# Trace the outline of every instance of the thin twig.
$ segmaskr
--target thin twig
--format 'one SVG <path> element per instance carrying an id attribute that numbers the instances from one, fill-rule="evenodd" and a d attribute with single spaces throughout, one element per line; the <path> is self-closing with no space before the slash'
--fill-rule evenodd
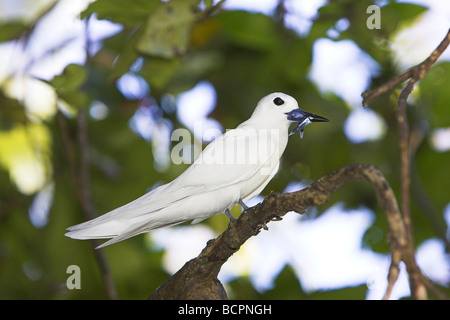
<path id="1" fill-rule="evenodd" d="M 362 93 L 363 101 L 363 105 L 367 106 L 371 104 L 376 101 L 379 97 L 392 90 L 398 85 L 409 79 L 413 77 L 417 77 L 417 81 L 414 82 L 414 84 L 421 79 L 437 60 L 439 57 L 446 49 L 450 43 L 450 28 L 446 36 L 436 49 L 432 53 L 428 58 L 418 65 L 412 68 L 405 71 L 401 74 L 396 76 L 384 84 L 372 90 L 368 90 Z"/>
<path id="2" fill-rule="evenodd" d="M 414 68 L 405 71 L 401 74 L 394 77 L 384 84 L 375 89 L 366 91 L 362 94 L 363 100 L 363 106 L 367 106 L 374 102 L 382 95 L 394 89 L 398 85 L 402 83 L 408 79 L 411 78 L 414 73 Z"/>
<path id="3" fill-rule="evenodd" d="M 95 211 L 91 196 L 89 177 L 88 132 L 85 110 L 81 107 L 78 111 L 77 116 L 77 138 L 79 154 L 78 160 L 74 149 L 74 145 L 69 132 L 66 119 L 63 114 L 59 110 L 57 116 L 64 144 L 71 174 L 75 187 L 76 193 L 86 220 L 90 220 L 95 218 Z M 116 288 L 107 263 L 106 258 L 102 250 L 94 250 L 99 244 L 97 240 L 91 240 L 90 243 L 92 247 L 95 257 L 100 269 L 106 293 L 109 299 L 114 300 L 118 299 L 117 289 Z M 89 16 L 85 23 L 86 31 L 86 53 L 87 57 L 85 67 L 88 67 L 90 40 L 89 42 L 88 26 Z"/>
<path id="4" fill-rule="evenodd" d="M 409 202 L 410 194 L 410 165 L 411 161 L 410 157 L 409 136 L 409 127 L 406 112 L 406 102 L 409 95 L 412 92 L 414 84 L 412 77 L 406 86 L 401 92 L 399 97 L 397 109 L 397 121 L 399 133 L 399 146 L 401 158 L 401 193 L 402 205 L 401 205 L 405 226 L 410 237 L 411 243 L 413 243 Z"/>
<path id="5" fill-rule="evenodd" d="M 409 202 L 410 188 L 410 164 L 411 164 L 409 140 L 409 130 L 406 113 L 407 98 L 411 93 L 415 85 L 422 79 L 439 57 L 443 53 L 450 43 L 450 28 L 448 33 L 438 46 L 427 59 L 413 69 L 413 74 L 407 84 L 402 90 L 399 97 L 397 111 L 397 120 L 399 127 L 399 142 L 401 155 L 402 173 L 402 209 L 405 225 L 410 236 L 411 243 L 413 243 Z"/>
<path id="6" fill-rule="evenodd" d="M 208 8 L 206 8 L 202 15 L 200 20 L 203 19 L 204 19 L 215 14 L 218 10 L 219 11 L 226 0 L 220 0 L 220 1 Z"/>
<path id="7" fill-rule="evenodd" d="M 88 195 L 90 190 L 89 186 L 87 170 L 87 149 L 86 128 L 83 124 L 84 120 L 79 120 L 84 118 L 84 114 L 78 115 L 78 129 L 80 153 L 84 155 L 80 157 L 80 170 L 77 170 L 77 159 L 74 147 L 67 125 L 67 121 L 61 111 L 58 111 L 57 116 L 65 149 L 71 175 L 74 184 L 77 197 L 81 205 L 84 216 L 86 220 L 92 219 L 95 215 L 92 203 Z M 97 262 L 100 268 L 103 281 L 108 298 L 112 300 L 118 299 L 117 291 L 116 289 L 105 257 L 103 251 L 94 249 L 100 244 L 95 240 L 90 241 Z M 80 130 L 80 122 L 82 128 Z"/>
<path id="8" fill-rule="evenodd" d="M 79 199 L 81 204 L 82 205 L 86 220 L 90 220 L 95 218 L 95 211 L 91 197 L 89 173 L 88 137 L 87 132 L 87 125 L 86 116 L 84 110 L 81 108 L 78 112 L 77 116 L 78 128 L 77 132 L 78 134 L 78 143 L 80 152 L 79 161 L 80 165 L 79 174 L 80 178 L 78 179 L 79 183 L 78 188 Z M 97 250 L 95 249 L 99 244 L 98 240 L 91 240 L 90 242 L 95 256 L 100 268 L 107 295 L 111 300 L 117 300 L 118 296 L 116 288 L 107 263 L 106 258 L 102 250 Z"/>
<path id="9" fill-rule="evenodd" d="M 80 152 L 80 182 L 82 201 L 87 220 L 95 219 L 95 211 L 91 197 L 89 172 L 88 135 L 87 120 L 84 108 L 80 108 L 77 115 L 78 129 L 78 141 Z M 98 240 L 90 240 L 95 256 L 100 268 L 107 295 L 111 300 L 118 300 L 118 294 L 103 251 L 94 249 L 98 246 Z M 90 59 L 90 53 L 91 43 L 89 35 L 89 27 L 90 15 L 85 18 L 85 49 L 86 57 L 85 66 L 87 70 L 89 69 Z"/>
<path id="10" fill-rule="evenodd" d="M 393 89 L 399 84 L 409 79 L 408 83 L 401 91 L 397 105 L 397 119 L 399 134 L 399 143 L 401 166 L 401 206 L 403 215 L 403 219 L 408 239 L 408 245 L 403 249 L 407 252 L 414 252 L 414 242 L 410 209 L 411 164 L 413 153 L 410 144 L 410 136 L 408 122 L 406 112 L 407 99 L 413 90 L 415 85 L 422 79 L 450 44 L 450 28 L 446 36 L 426 60 L 412 68 L 395 77 L 383 85 L 371 91 L 367 91 L 362 94 L 363 98 L 363 105 L 366 106 L 378 99 L 380 96 Z M 427 294 L 426 285 L 420 272 L 414 260 L 409 259 L 405 263 L 409 276 L 412 296 L 417 299 L 427 299 Z M 397 279 L 394 269 L 398 268 L 397 261 L 393 260 L 391 265 L 389 279 L 389 289 Z"/>

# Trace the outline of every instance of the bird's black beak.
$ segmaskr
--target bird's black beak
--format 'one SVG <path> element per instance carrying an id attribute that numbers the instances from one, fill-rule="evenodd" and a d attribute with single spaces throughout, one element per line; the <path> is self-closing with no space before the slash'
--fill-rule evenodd
<path id="1" fill-rule="evenodd" d="M 298 124 L 295 128 L 289 135 L 291 135 L 298 131 L 300 131 L 300 135 L 302 139 L 303 135 L 303 131 L 306 126 L 312 122 L 326 122 L 330 121 L 327 118 L 314 114 L 308 112 L 298 108 L 284 114 L 288 115 L 288 120 L 290 120 L 294 122 L 298 122 Z"/>

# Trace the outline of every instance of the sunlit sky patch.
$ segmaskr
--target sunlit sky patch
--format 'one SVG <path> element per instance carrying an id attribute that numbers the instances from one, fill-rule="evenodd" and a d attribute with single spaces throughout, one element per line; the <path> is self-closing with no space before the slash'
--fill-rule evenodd
<path id="1" fill-rule="evenodd" d="M 165 250 L 163 261 L 164 267 L 166 271 L 172 274 L 179 270 L 187 261 L 198 255 L 205 246 L 207 241 L 215 237 L 214 232 L 209 228 L 203 225 L 193 225 L 191 226 L 187 226 L 168 228 L 159 229 L 152 232 L 148 236 L 152 250 Z"/>
<path id="2" fill-rule="evenodd" d="M 421 62 L 426 59 L 442 40 L 447 32 L 450 25 L 450 2 L 441 0 L 400 0 L 399 2 L 413 3 L 427 7 L 428 9 L 413 25 L 409 25 L 405 28 L 397 33 L 392 40 L 391 45 L 399 70 L 403 70 L 411 67 Z M 446 50 L 439 59 L 442 61 L 450 61 L 450 51 Z"/>
<path id="3" fill-rule="evenodd" d="M 51 182 L 39 191 L 35 196 L 31 205 L 29 209 L 29 217 L 31 224 L 37 228 L 41 228 L 47 225 L 48 220 L 48 216 L 53 200 L 54 188 L 54 184 L 55 183 Z"/>
<path id="4" fill-rule="evenodd" d="M 434 149 L 439 152 L 445 152 L 450 150 L 450 128 L 435 128 L 431 133 L 431 144 Z"/>
<path id="5" fill-rule="evenodd" d="M 264 0 L 252 1 L 232 0 L 228 0 L 223 3 L 222 8 L 229 10 L 245 10 L 250 12 L 261 13 L 267 15 L 271 15 L 274 11 L 278 3 L 278 0 Z"/>
<path id="6" fill-rule="evenodd" d="M 69 63 L 83 64 L 86 58 L 85 49 L 85 23 L 78 18 L 79 13 L 89 4 L 90 0 L 61 0 L 56 3 L 55 8 L 48 13 L 45 19 L 40 20 L 36 26 L 26 48 L 21 47 L 18 43 L 5 43 L 0 46 L 6 46 L 15 51 L 13 55 L 9 54 L 2 61 L 7 63 L 0 67 L 0 80 L 12 71 L 26 71 L 31 75 L 41 79 L 50 80 L 56 74 L 60 74 Z M 89 22 L 89 34 L 91 42 L 91 54 L 100 48 L 99 41 L 120 31 L 123 26 L 104 20 L 98 20 L 94 15 Z M 9 1 L 2 4 L 2 9 L 9 18 L 18 16 L 20 7 L 22 15 L 28 11 L 33 12 L 39 9 L 39 4 L 53 2 L 40 0 L 41 1 L 27 1 L 25 12 L 24 3 L 20 1 Z M 4 50 L 0 50 L 1 57 Z M 8 16 L 8 12 L 13 16 Z"/>
<path id="7" fill-rule="evenodd" d="M 384 119 L 371 109 L 369 108 L 363 108 L 354 108 L 349 115 L 346 120 L 344 124 L 344 132 L 348 139 L 354 143 L 359 143 L 381 139 L 383 137 L 386 130 L 386 125 Z"/>
<path id="8" fill-rule="evenodd" d="M 450 270 L 442 267 L 448 264 L 448 253 L 443 242 L 438 239 L 429 239 L 420 244 L 417 251 L 416 257 L 418 265 L 421 267 L 427 277 L 440 284 L 444 286 L 448 285 L 450 278 Z"/>
<path id="9" fill-rule="evenodd" d="M 207 117 L 212 112 L 216 105 L 216 92 L 212 84 L 205 81 L 203 81 L 198 83 L 195 87 L 188 91 L 179 95 L 177 99 L 177 115 L 179 119 L 187 128 L 191 130 L 196 138 L 200 140 L 209 141 L 213 140 L 217 136 L 221 134 L 223 130 L 222 125 L 214 119 Z"/>
<path id="10" fill-rule="evenodd" d="M 385 131 L 385 124 L 383 119 L 374 111 L 370 109 L 363 110 L 361 94 L 369 87 L 371 78 L 379 72 L 379 66 L 369 55 L 365 53 L 351 40 L 334 41 L 327 39 L 320 39 L 315 42 L 313 49 L 313 63 L 308 77 L 318 86 L 319 90 L 325 94 L 332 93 L 342 98 L 353 109 L 344 125 L 344 133 L 351 142 L 358 143 L 381 139 Z M 335 32 L 345 29 L 348 25 L 344 22 L 337 24 Z"/>
<path id="11" fill-rule="evenodd" d="M 447 225 L 447 238 L 450 239 L 450 203 L 445 207 L 443 215 Z"/>
<path id="12" fill-rule="evenodd" d="M 0 64 L 0 85 L 2 85 L 5 80 L 14 73 L 18 73 L 23 69 L 22 65 L 27 58 L 27 54 L 24 52 L 19 44 L 11 41 L 11 42 L 0 43 L 0 61 L 3 61 Z"/>
<path id="13" fill-rule="evenodd" d="M 300 35 L 307 35 L 310 29 L 317 14 L 318 9 L 327 3 L 327 0 L 315 0 L 303 1 L 293 0 L 289 0 L 284 2 L 285 8 L 287 12 L 284 18 L 285 26 L 295 31 Z"/>
<path id="14" fill-rule="evenodd" d="M 95 101 L 92 101 L 89 107 L 89 113 L 92 119 L 97 120 L 101 120 L 105 119 L 108 115 L 109 114 L 109 110 L 107 105 L 101 101 L 97 100 L 93 100 Z"/>
<path id="15" fill-rule="evenodd" d="M 21 1 L 5 1 L 5 3 L 2 3 L 2 10 L 0 10 L 0 20 L 5 21 L 19 20 L 27 23 L 31 22 L 36 19 L 39 15 L 43 13 L 46 7 L 50 6 L 55 0 L 23 0 Z M 25 6 L 26 10 L 23 10 Z"/>
<path id="16" fill-rule="evenodd" d="M 369 55 L 365 53 L 351 40 L 334 41 L 327 39 L 320 39 L 315 42 L 313 49 L 313 62 L 309 76 L 310 79 L 317 84 L 322 93 L 332 92 L 339 96 L 353 107 L 358 107 L 362 106 L 362 102 L 361 93 L 366 90 L 369 85 L 371 77 L 377 74 L 379 66 Z"/>
<path id="17" fill-rule="evenodd" d="M 141 99 L 147 96 L 150 92 L 150 88 L 146 81 L 140 76 L 133 73 L 129 72 L 120 77 L 117 82 L 117 86 L 120 91 L 127 99 L 132 100 L 137 99 Z"/>
<path id="18" fill-rule="evenodd" d="M 139 107 L 130 120 L 129 124 L 132 130 L 137 133 L 142 137 L 147 140 L 151 140 L 156 124 L 162 117 L 162 115 L 158 107 L 154 105 L 150 105 L 148 106 L 144 105 Z"/>
<path id="19" fill-rule="evenodd" d="M 24 105 L 30 120 L 38 120 L 40 119 L 47 120 L 56 113 L 56 94 L 51 86 L 41 81 L 25 75 L 12 78 L 4 84 L 4 90 L 5 94 L 22 102 Z"/>
<path id="20" fill-rule="evenodd" d="M 313 20 L 317 13 L 317 10 L 327 2 L 327 0 L 311 0 L 307 1 L 289 0 L 285 0 L 284 4 L 286 11 L 284 18 L 285 26 L 297 32 L 298 34 L 303 35 L 307 34 L 312 26 Z M 277 0 L 260 0 L 256 1 L 228 0 L 223 3 L 223 9 L 234 10 L 245 10 L 251 12 L 260 13 L 267 15 L 272 15 L 280 2 Z"/>

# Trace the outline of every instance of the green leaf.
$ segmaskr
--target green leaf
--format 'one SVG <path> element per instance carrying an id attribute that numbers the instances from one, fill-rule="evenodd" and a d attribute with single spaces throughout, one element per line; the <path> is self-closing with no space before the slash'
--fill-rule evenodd
<path id="1" fill-rule="evenodd" d="M 426 7 L 414 4 L 404 3 L 391 3 L 381 8 L 381 15 L 382 27 L 386 23 L 390 24 L 394 24 L 396 27 L 398 23 L 407 23 L 416 18 L 427 10 Z"/>
<path id="2" fill-rule="evenodd" d="M 259 50 L 270 50 L 276 47 L 279 37 L 274 27 L 274 24 L 271 18 L 261 14 L 254 14 L 243 11 L 231 11 L 229 12 L 223 12 L 219 15 L 216 18 L 227 37 L 236 44 L 247 48 Z"/>
<path id="3" fill-rule="evenodd" d="M 181 63 L 180 67 L 170 80 L 168 81 L 168 85 L 166 89 L 172 93 L 176 93 L 191 89 L 197 82 L 201 80 L 214 70 L 218 69 L 222 64 L 224 59 L 220 53 L 216 52 L 200 52 L 202 53 L 190 54 L 181 58 Z"/>
<path id="4" fill-rule="evenodd" d="M 76 64 L 71 64 L 66 67 L 61 75 L 57 75 L 51 80 L 48 83 L 54 87 L 59 98 L 62 99 L 69 104 L 75 107 L 87 106 L 88 101 L 88 97 L 80 88 L 85 82 L 87 78 L 86 69 L 85 71 L 84 67 Z"/>
<path id="5" fill-rule="evenodd" d="M 22 123 L 26 123 L 27 119 L 24 107 L 20 104 L 18 100 L 8 97 L 0 90 L 0 129 L 3 130 L 3 129 L 8 130 L 12 128 L 17 122 Z"/>
<path id="6" fill-rule="evenodd" d="M 450 88 L 450 79 L 448 76 L 450 72 L 450 62 L 442 62 L 432 67 L 432 68 L 419 83 L 418 102 L 419 106 L 429 114 L 428 120 L 432 127 L 450 127 L 450 110 L 447 103 L 450 101 L 450 91 L 447 89 Z"/>
<path id="7" fill-rule="evenodd" d="M 63 92 L 72 91 L 77 89 L 85 82 L 86 78 L 86 72 L 83 66 L 75 64 L 69 64 L 64 70 L 62 74 L 54 77 L 49 83 L 59 92 Z"/>
<path id="8" fill-rule="evenodd" d="M 143 35 L 137 45 L 137 49 L 141 52 L 145 54 L 167 58 L 172 58 L 186 52 L 190 38 L 190 30 L 192 25 L 197 19 L 200 13 L 198 9 L 199 0 L 173 0 L 161 4 L 153 14 L 149 16 Z"/>
<path id="9" fill-rule="evenodd" d="M 217 52 L 213 51 L 211 52 L 204 52 L 192 54 L 188 54 L 182 57 L 178 57 L 170 60 L 161 58 L 153 57 L 145 59 L 143 67 L 139 72 L 147 81 L 151 88 L 154 95 L 161 95 L 165 92 L 177 93 L 192 88 L 195 84 L 212 71 L 217 69 L 222 65 L 223 57 Z"/>
<path id="10" fill-rule="evenodd" d="M 60 95 L 61 98 L 67 103 L 72 106 L 76 107 L 80 107 L 87 106 L 87 105 L 89 101 L 88 97 L 84 92 L 74 91 L 70 91 Z"/>
<path id="11" fill-rule="evenodd" d="M 146 20 L 149 14 L 153 13 L 155 9 L 159 6 L 161 2 L 157 0 L 97 0 L 89 5 L 87 9 L 81 13 L 81 19 L 91 14 L 96 13 L 99 19 L 107 19 L 113 22 L 121 23 L 127 26 L 133 26 L 139 23 L 145 23 Z"/>
<path id="12" fill-rule="evenodd" d="M 170 60 L 154 57 L 152 57 L 148 59 L 147 58 L 144 64 L 140 73 L 147 81 L 151 88 L 156 91 L 161 90 L 176 73 L 181 66 L 181 62 L 180 58 L 175 58 Z"/>
<path id="13" fill-rule="evenodd" d="M 0 25 L 0 42 L 4 42 L 19 38 L 21 34 L 27 30 L 28 26 L 24 23 L 20 21 L 14 21 L 3 24 Z"/>

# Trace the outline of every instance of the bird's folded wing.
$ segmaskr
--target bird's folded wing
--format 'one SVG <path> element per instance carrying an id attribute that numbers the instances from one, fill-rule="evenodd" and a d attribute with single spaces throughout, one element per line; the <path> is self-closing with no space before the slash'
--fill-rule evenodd
<path id="1" fill-rule="evenodd" d="M 248 182 L 257 176 L 264 174 L 264 168 L 272 159 L 276 151 L 276 146 L 273 141 L 264 141 L 264 139 L 271 140 L 264 136 L 259 136 L 255 130 L 242 131 L 230 130 L 208 145 L 198 158 L 186 171 L 173 181 L 157 188 L 133 201 L 93 220 L 74 226 L 67 230 L 73 231 L 115 219 L 132 219 L 142 215 L 157 212 L 189 197 L 211 191 L 217 190 L 244 182 Z M 266 151 L 259 149 L 268 147 Z M 255 179 L 256 183 L 262 179 Z M 278 163 L 278 157 L 275 162 Z"/>
<path id="2" fill-rule="evenodd" d="M 279 158 L 277 155 L 278 148 L 274 139 L 265 134 L 261 135 L 255 130 L 248 130 L 244 131 L 234 130 L 230 130 L 207 146 L 196 161 L 181 175 L 169 185 L 166 191 L 169 194 L 177 195 L 173 198 L 181 199 L 193 193 L 201 193 L 220 189 L 243 182 L 247 182 L 258 176 L 267 176 L 272 173 L 273 168 L 278 164 Z"/>

